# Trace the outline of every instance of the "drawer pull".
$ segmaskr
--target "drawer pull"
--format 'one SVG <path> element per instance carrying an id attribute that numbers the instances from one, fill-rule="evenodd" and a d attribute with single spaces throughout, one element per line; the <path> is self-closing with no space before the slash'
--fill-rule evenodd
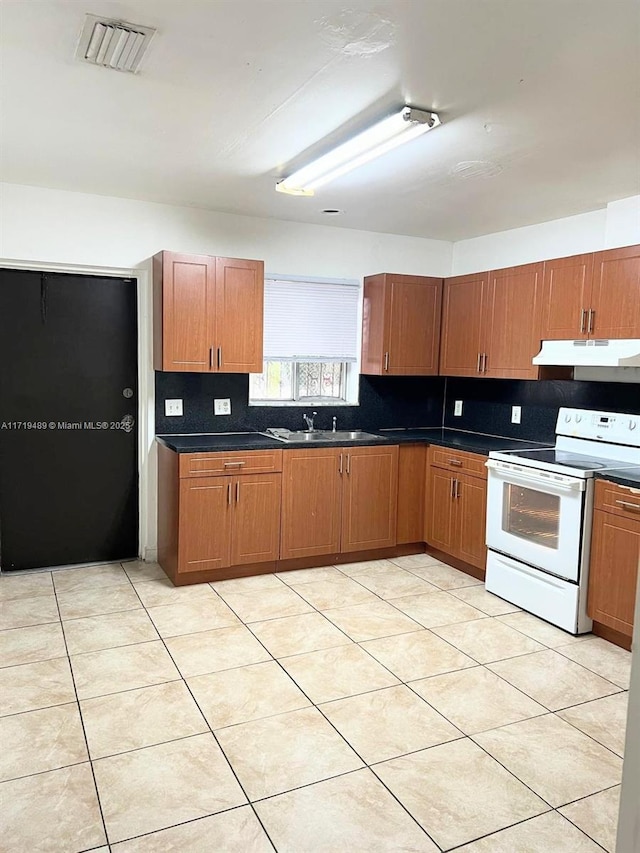
<path id="1" fill-rule="evenodd" d="M 463 465 L 462 461 L 455 459 L 450 459 L 448 464 L 455 466 L 460 467 Z"/>
<path id="2" fill-rule="evenodd" d="M 615 500 L 616 504 L 621 506 L 626 509 L 636 510 L 640 511 L 640 504 L 637 504 L 626 501 L 620 500 Z"/>
<path id="3" fill-rule="evenodd" d="M 224 465 L 225 468 L 230 467 L 241 467 L 245 465 L 245 461 L 234 461 L 230 462 L 225 462 Z"/>

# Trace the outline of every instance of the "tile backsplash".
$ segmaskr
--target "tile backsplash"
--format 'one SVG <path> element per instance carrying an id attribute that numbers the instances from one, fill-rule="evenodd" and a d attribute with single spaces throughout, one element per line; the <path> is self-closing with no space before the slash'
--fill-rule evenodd
<path id="1" fill-rule="evenodd" d="M 541 381 L 430 377 L 384 377 L 360 376 L 360 406 L 317 407 L 316 427 L 330 430 L 332 417 L 336 415 L 340 429 L 358 428 L 375 430 L 393 427 L 445 426 L 451 428 L 544 442 L 553 441 L 558 408 L 563 406 L 640 414 L 640 385 L 633 384 L 555 380 Z M 248 374 L 156 373 L 156 433 L 197 433 L 247 431 L 261 431 L 269 427 L 304 428 L 302 414 L 313 410 L 313 405 L 272 407 L 248 405 Z M 164 399 L 183 399 L 184 413 L 182 417 L 165 417 Z M 231 398 L 231 416 L 213 414 L 213 398 Z M 521 424 L 511 424 L 511 405 L 521 405 Z M 463 400 L 463 413 L 461 417 L 454 416 L 454 400 Z"/>
<path id="2" fill-rule="evenodd" d="M 249 377 L 245 374 L 155 373 L 156 398 L 156 433 L 197 433 L 243 431 L 262 431 L 269 427 L 304 429 L 302 414 L 315 410 L 312 402 L 307 406 L 248 406 Z M 333 415 L 337 417 L 339 429 L 377 429 L 400 426 L 440 426 L 442 422 L 445 379 L 441 377 L 383 377 L 361 376 L 359 390 L 360 405 L 356 406 L 317 407 L 316 428 L 330 429 Z M 164 399 L 183 399 L 184 413 L 183 417 L 166 417 L 164 413 Z M 213 398 L 231 398 L 231 415 L 213 416 Z"/>

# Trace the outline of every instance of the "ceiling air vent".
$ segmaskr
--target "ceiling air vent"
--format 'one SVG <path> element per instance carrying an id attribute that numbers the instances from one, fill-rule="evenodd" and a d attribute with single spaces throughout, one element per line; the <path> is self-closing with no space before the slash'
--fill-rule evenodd
<path id="1" fill-rule="evenodd" d="M 135 73 L 139 71 L 142 60 L 156 31 L 154 28 L 111 19 L 107 19 L 87 14 L 76 52 L 76 58 L 97 65 L 119 71 Z"/>

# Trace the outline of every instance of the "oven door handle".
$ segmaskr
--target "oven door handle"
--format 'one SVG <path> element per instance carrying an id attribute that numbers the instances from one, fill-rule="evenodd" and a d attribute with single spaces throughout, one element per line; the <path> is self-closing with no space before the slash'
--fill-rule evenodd
<path id="1" fill-rule="evenodd" d="M 498 477 L 511 483 L 528 485 L 535 484 L 548 493 L 584 491 L 586 487 L 586 480 L 559 475 L 554 475 L 554 480 L 538 476 L 534 473 L 530 473 L 507 465 L 490 459 L 485 463 L 491 476 Z M 563 479 L 555 479 L 556 476 Z"/>

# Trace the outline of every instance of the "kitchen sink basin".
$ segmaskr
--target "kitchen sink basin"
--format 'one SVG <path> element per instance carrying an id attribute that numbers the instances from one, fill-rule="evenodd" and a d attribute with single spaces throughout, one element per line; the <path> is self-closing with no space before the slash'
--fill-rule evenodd
<path id="1" fill-rule="evenodd" d="M 378 439 L 381 437 L 359 430 L 343 431 L 315 430 L 312 432 L 302 430 L 298 431 L 276 430 L 278 431 L 268 432 L 270 436 L 286 443 L 301 442 L 309 443 L 336 442 L 344 443 L 374 439 Z"/>

